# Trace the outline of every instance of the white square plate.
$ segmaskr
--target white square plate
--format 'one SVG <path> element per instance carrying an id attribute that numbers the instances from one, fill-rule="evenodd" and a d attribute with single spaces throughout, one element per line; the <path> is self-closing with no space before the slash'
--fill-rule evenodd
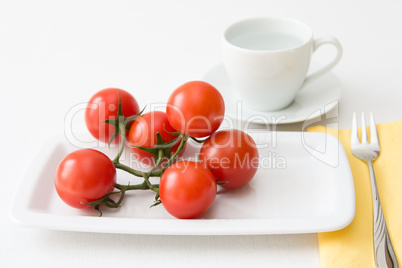
<path id="1" fill-rule="evenodd" d="M 342 146 L 336 138 L 322 133 L 294 132 L 255 132 L 250 134 L 259 146 L 260 160 L 260 167 L 256 175 L 247 186 L 234 190 L 226 190 L 219 186 L 217 198 L 211 208 L 202 218 L 193 220 L 179 220 L 169 215 L 161 205 L 150 208 L 155 196 L 151 191 L 132 191 L 128 193 L 121 207 L 117 209 L 102 208 L 103 216 L 98 218 L 99 213 L 93 209 L 78 210 L 65 205 L 58 196 L 54 188 L 54 174 L 60 160 L 70 152 L 77 149 L 74 142 L 67 140 L 65 136 L 52 139 L 48 142 L 39 155 L 28 169 L 16 194 L 12 209 L 12 217 L 17 223 L 27 226 L 58 230 L 111 233 L 182 235 L 241 235 L 307 233 L 334 231 L 345 227 L 352 221 L 355 211 L 354 185 L 348 160 Z M 140 178 L 135 178 L 119 170 L 117 179 L 120 184 L 128 182 L 132 184 L 141 182 Z M 130 156 L 126 149 L 121 161 L 135 168 L 140 168 L 140 164 Z M 195 157 L 199 149 L 195 143 L 189 143 L 184 157 Z M 104 145 L 99 148 L 113 159 L 116 152 L 115 148 L 108 148 Z"/>

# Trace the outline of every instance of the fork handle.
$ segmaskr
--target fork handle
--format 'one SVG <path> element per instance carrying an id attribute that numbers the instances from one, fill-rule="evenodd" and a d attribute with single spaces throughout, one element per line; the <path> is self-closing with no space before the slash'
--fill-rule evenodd
<path id="1" fill-rule="evenodd" d="M 373 201 L 374 231 L 374 244 L 375 258 L 377 267 L 392 267 L 396 268 L 400 266 L 399 265 L 391 242 L 382 209 L 377 188 L 377 185 L 372 161 L 367 161 L 369 169 L 371 183 L 372 197 Z"/>

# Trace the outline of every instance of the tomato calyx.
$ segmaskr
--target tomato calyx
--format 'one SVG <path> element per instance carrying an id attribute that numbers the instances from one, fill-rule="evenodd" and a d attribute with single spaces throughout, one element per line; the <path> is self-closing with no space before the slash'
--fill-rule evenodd
<path id="1" fill-rule="evenodd" d="M 109 146 L 118 135 L 124 134 L 124 138 L 125 136 L 125 131 L 128 131 L 130 127 L 129 123 L 135 120 L 142 114 L 145 109 L 145 107 L 137 114 L 133 116 L 127 117 L 125 117 L 123 113 L 122 104 L 120 96 L 119 92 L 118 95 L 118 109 L 117 114 L 115 119 L 108 119 L 103 122 L 111 125 L 115 127 L 115 130 L 108 143 Z"/>
<path id="2" fill-rule="evenodd" d="M 102 198 L 92 202 L 86 203 L 81 203 L 87 205 L 92 206 L 101 214 L 98 216 L 102 216 L 102 211 L 98 208 L 101 204 L 109 208 L 116 208 L 120 207 L 121 204 L 124 199 L 125 195 L 125 192 L 129 190 L 145 190 L 149 189 L 149 187 L 144 181 L 143 183 L 135 185 L 124 185 L 116 184 L 114 187 L 120 191 L 114 191 L 107 194 L 103 197 Z M 120 194 L 119 199 L 116 201 L 111 198 L 112 195 L 117 195 L 115 194 Z"/>
<path id="3" fill-rule="evenodd" d="M 115 119 L 109 119 L 104 121 L 104 122 L 113 126 L 115 130 L 108 142 L 109 147 L 110 145 L 120 134 L 121 138 L 120 145 L 118 153 L 112 162 L 115 163 L 113 164 L 118 163 L 120 157 L 123 152 L 124 148 L 124 142 L 126 138 L 126 133 L 129 129 L 130 125 L 129 123 L 135 120 L 139 117 L 140 117 L 143 112 L 145 109 L 145 107 L 137 114 L 133 116 L 127 117 L 125 117 L 123 113 L 122 104 L 119 92 L 118 95 L 118 109 L 117 114 Z"/>
<path id="4" fill-rule="evenodd" d="M 99 217 L 103 216 L 102 215 L 102 212 L 99 207 L 101 204 L 107 207 L 112 208 L 118 208 L 122 202 L 125 196 L 125 191 L 120 191 L 118 192 L 112 192 L 107 194 L 102 198 L 98 200 L 92 202 L 86 203 L 83 202 L 82 204 L 92 206 L 100 213 Z M 110 198 L 111 195 L 115 195 L 113 194 L 120 194 L 119 200 L 117 202 Z"/>
<path id="5" fill-rule="evenodd" d="M 154 160 L 156 164 L 160 158 L 165 158 L 169 159 L 171 155 L 170 151 L 173 146 L 181 139 L 181 135 L 171 141 L 165 143 L 160 133 L 158 131 L 156 134 L 156 144 L 153 148 L 149 148 L 140 146 L 136 146 L 132 145 L 131 146 L 139 149 L 154 155 Z"/>
<path id="6" fill-rule="evenodd" d="M 163 125 L 163 128 L 166 133 L 176 136 L 181 136 L 179 135 L 183 133 L 177 131 L 175 132 L 168 131 L 165 127 L 165 125 Z"/>

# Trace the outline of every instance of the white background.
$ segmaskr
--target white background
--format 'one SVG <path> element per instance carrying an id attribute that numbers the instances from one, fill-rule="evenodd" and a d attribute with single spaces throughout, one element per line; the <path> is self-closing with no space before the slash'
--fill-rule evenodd
<path id="1" fill-rule="evenodd" d="M 317 234 L 215 237 L 124 235 L 53 231 L 21 227 L 13 223 L 9 216 L 12 198 L 24 174 L 29 174 L 28 165 L 34 158 L 40 158 L 40 148 L 50 137 L 64 134 L 64 118 L 73 106 L 88 101 L 93 93 L 107 87 L 119 87 L 130 91 L 137 99 L 141 107 L 152 102 L 164 102 L 176 87 L 187 81 L 201 79 L 204 73 L 221 61 L 220 36 L 227 24 L 245 18 L 259 16 L 289 16 L 303 21 L 313 28 L 316 36 L 334 35 L 343 44 L 344 54 L 338 66 L 332 72 L 342 81 L 342 97 L 339 103 L 338 116 L 330 121 L 342 128 L 349 128 L 353 111 L 374 112 L 378 123 L 401 120 L 402 60 L 402 1 L 302 0 L 184 1 L 8 1 L 0 0 L 0 140 L 2 144 L 0 158 L 1 201 L 0 212 L 0 267 L 7 267 L 144 267 L 278 267 L 319 267 Z M 316 56 L 315 60 L 324 62 L 332 56 L 332 50 L 323 48 Z M 77 117 L 74 121 L 73 131 L 86 132 L 83 121 Z M 302 124 L 290 124 L 278 129 L 302 131 Z"/>

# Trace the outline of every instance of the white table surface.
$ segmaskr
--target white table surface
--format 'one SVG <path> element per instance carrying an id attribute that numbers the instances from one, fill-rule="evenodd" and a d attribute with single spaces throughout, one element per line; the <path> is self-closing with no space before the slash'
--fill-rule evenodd
<path id="1" fill-rule="evenodd" d="M 82 233 L 36 229 L 18 226 L 9 217 L 11 200 L 30 162 L 35 158 L 43 143 L 53 136 L 64 134 L 64 117 L 74 105 L 87 101 L 95 91 L 108 87 L 120 87 L 131 91 L 142 106 L 152 102 L 163 102 L 177 86 L 187 81 L 201 79 L 203 74 L 221 61 L 219 37 L 226 25 L 244 18 L 269 15 L 294 17 L 305 22 L 313 28 L 316 36 L 334 35 L 341 41 L 344 49 L 343 59 L 333 71 L 342 83 L 342 97 L 335 117 L 330 120 L 322 120 L 320 124 L 349 128 L 353 111 L 374 112 L 378 123 L 402 120 L 402 74 L 401 70 L 402 54 L 402 1 L 354 1 L 348 0 L 326 1 L 304 0 L 180 1 L 29 1 L 1 0 L 0 5 L 0 85 L 1 145 L 0 192 L 2 200 L 0 208 L 0 267 L 136 267 L 285 267 L 319 267 L 317 234 L 243 236 L 165 236 Z M 302 131 L 301 123 L 278 126 L 279 130 Z M 314 59 L 321 61 L 331 57 L 331 50 L 323 49 Z M 86 132 L 84 123 L 76 120 L 73 131 Z"/>

